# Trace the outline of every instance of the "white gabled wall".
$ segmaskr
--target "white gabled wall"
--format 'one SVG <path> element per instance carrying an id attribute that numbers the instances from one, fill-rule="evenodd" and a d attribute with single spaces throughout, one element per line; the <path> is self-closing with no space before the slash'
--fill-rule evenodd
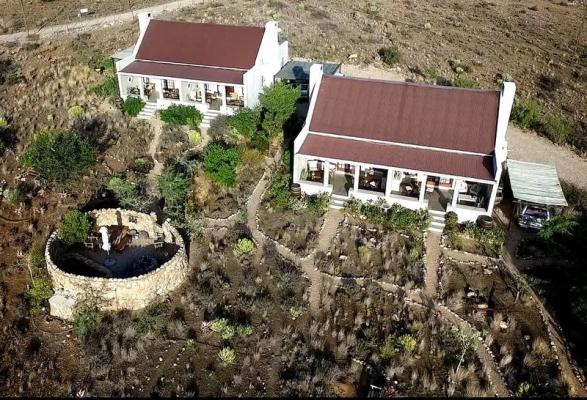
<path id="1" fill-rule="evenodd" d="M 516 89 L 516 85 L 512 82 L 504 82 L 500 94 L 497 125 L 496 132 L 495 152 L 496 170 L 496 181 L 499 181 L 503 163 L 507 158 L 507 142 L 506 137 L 509 120 L 514 100 Z"/>

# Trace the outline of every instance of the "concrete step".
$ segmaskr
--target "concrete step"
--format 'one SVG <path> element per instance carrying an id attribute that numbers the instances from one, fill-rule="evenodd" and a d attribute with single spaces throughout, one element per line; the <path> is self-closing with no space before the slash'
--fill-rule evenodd
<path id="1" fill-rule="evenodd" d="M 142 110 L 141 111 L 137 116 L 138 119 L 153 119 L 157 110 L 157 105 L 154 103 L 146 103 Z"/>
<path id="2" fill-rule="evenodd" d="M 443 229 L 441 229 L 433 227 L 429 227 L 428 230 L 430 232 L 441 233 L 439 234 L 443 233 Z"/>
<path id="3" fill-rule="evenodd" d="M 432 216 L 440 216 L 444 217 L 444 216 L 446 213 L 446 211 L 442 211 L 429 209 L 429 214 Z"/>

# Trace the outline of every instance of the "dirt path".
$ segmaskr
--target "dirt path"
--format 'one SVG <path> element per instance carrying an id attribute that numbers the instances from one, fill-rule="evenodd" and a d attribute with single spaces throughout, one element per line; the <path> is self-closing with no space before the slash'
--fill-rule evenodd
<path id="1" fill-rule="evenodd" d="M 41 38 L 51 37 L 57 35 L 63 36 L 65 34 L 77 34 L 88 31 L 100 29 L 120 24 L 134 20 L 138 14 L 147 11 L 151 11 L 155 14 L 159 14 L 192 6 L 205 0 L 180 0 L 145 8 L 123 13 L 114 14 L 102 17 L 90 18 L 77 22 L 69 24 L 56 25 L 44 27 L 37 31 L 31 29 L 31 34 L 37 34 Z M 27 36 L 27 32 L 17 32 L 12 34 L 0 35 L 0 43 L 5 42 L 10 42 L 22 40 L 26 40 Z"/>
<path id="2" fill-rule="evenodd" d="M 162 121 L 155 119 L 151 119 L 149 122 L 153 129 L 154 135 L 149 145 L 148 153 L 152 158 L 154 163 L 153 168 L 149 171 L 148 176 L 148 180 L 150 184 L 150 191 L 155 194 L 158 193 L 157 177 L 160 176 L 163 170 L 163 164 L 157 160 L 156 156 L 157 150 L 159 146 L 163 125 Z"/>
<path id="3" fill-rule="evenodd" d="M 327 287 L 334 288 L 343 278 L 329 275 L 318 270 L 314 264 L 316 251 L 327 251 L 332 240 L 336 234 L 338 226 L 343 219 L 343 215 L 339 210 L 329 209 L 325 216 L 325 221 L 319 237 L 317 249 L 304 258 L 299 257 L 288 248 L 267 237 L 259 229 L 257 218 L 257 212 L 269 180 L 267 172 L 255 189 L 247 205 L 247 224 L 255 241 L 260 245 L 270 241 L 275 245 L 279 254 L 300 266 L 310 281 L 309 300 L 311 313 L 318 313 L 323 305 L 323 299 L 322 294 Z M 477 350 L 477 355 L 487 374 L 494 392 L 499 396 L 509 396 L 510 392 L 501 375 L 498 368 L 489 351 L 482 345 Z M 440 246 L 440 235 L 431 235 L 427 238 L 427 261 L 432 267 L 427 266 L 426 292 L 436 294 L 438 262 L 441 253 Z M 418 294 L 412 293 L 405 301 L 424 307 L 433 308 L 446 320 L 457 325 L 466 330 L 470 330 L 474 328 L 445 307 L 435 302 L 431 304 L 424 301 Z M 395 293 L 399 287 L 383 282 L 373 281 L 381 286 L 384 290 Z M 344 278 L 363 282 L 363 279 Z M 280 159 L 278 155 L 274 160 Z"/>
<path id="4" fill-rule="evenodd" d="M 426 253 L 424 261 L 426 269 L 425 278 L 425 287 L 424 292 L 427 297 L 431 299 L 436 299 L 438 286 L 438 275 L 439 261 L 441 253 L 440 248 L 440 244 L 441 234 L 433 232 L 428 232 L 426 239 Z"/>
<path id="5" fill-rule="evenodd" d="M 508 146 L 508 158 L 523 161 L 542 163 L 553 165 L 556 167 L 560 178 L 569 181 L 587 190 L 587 159 L 581 157 L 569 149 L 565 147 L 555 145 L 547 139 L 531 131 L 524 131 L 517 127 L 510 124 L 508 128 L 507 136 Z"/>

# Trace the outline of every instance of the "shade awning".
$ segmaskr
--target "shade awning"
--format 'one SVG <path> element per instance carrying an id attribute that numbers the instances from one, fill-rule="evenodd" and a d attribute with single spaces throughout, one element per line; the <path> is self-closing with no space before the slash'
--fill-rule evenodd
<path id="1" fill-rule="evenodd" d="M 558 176 L 556 168 L 550 165 L 526 162 L 508 159 L 507 164 L 509 179 L 514 198 L 518 200 L 544 205 L 559 206 L 567 206 L 568 204 L 564 195 Z"/>

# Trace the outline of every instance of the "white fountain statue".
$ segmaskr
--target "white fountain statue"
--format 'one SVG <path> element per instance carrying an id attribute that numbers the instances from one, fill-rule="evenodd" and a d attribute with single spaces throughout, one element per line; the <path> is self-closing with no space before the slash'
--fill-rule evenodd
<path id="1" fill-rule="evenodd" d="M 99 230 L 102 236 L 102 249 L 109 253 L 111 249 L 111 245 L 109 241 L 109 239 L 108 230 L 106 226 L 102 226 Z"/>

